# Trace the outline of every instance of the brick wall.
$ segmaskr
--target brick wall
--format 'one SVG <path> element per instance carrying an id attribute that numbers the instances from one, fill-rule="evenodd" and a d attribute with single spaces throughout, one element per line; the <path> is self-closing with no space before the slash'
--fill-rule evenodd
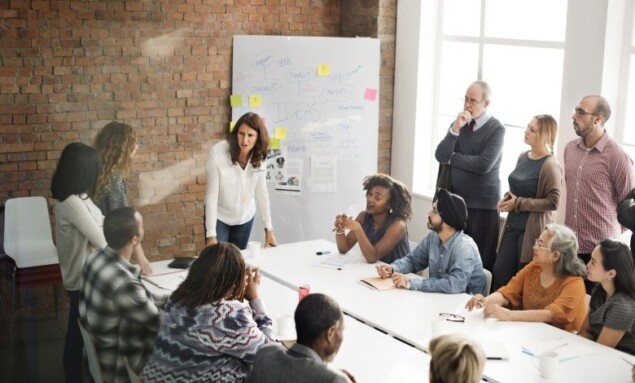
<path id="1" fill-rule="evenodd" d="M 221 138 L 230 118 L 230 108 L 232 35 L 239 34 L 380 37 L 382 62 L 380 92 L 379 170 L 387 173 L 390 168 L 396 0 L 224 0 L 90 1 L 0 0 L 0 205 L 9 197 L 33 195 L 49 196 L 50 180 L 61 151 L 70 142 L 78 140 L 91 144 L 97 131 L 114 118 L 134 126 L 141 146 L 129 182 L 131 200 L 144 215 L 146 224 L 145 251 L 151 260 L 165 259 L 176 255 L 194 255 L 203 243 L 203 201 L 205 190 L 204 168 L 207 150 Z"/>

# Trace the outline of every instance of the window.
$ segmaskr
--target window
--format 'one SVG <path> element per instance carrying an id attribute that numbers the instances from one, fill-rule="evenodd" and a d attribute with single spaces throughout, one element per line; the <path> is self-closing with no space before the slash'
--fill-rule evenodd
<path id="1" fill-rule="evenodd" d="M 622 75 L 623 78 L 628 79 L 625 94 L 624 120 L 622 134 L 622 140 L 625 150 L 630 154 L 631 158 L 635 158 L 635 108 L 632 107 L 635 105 L 635 18 L 635 7 L 632 2 L 628 2 L 630 7 L 627 10 L 627 20 L 630 21 L 630 29 L 627 22 L 626 24 L 624 40 L 630 42 L 625 49 L 626 60 L 628 64 L 624 65 L 626 71 Z"/>
<path id="2" fill-rule="evenodd" d="M 432 106 L 432 124 L 435 128 L 430 143 L 432 153 L 463 106 L 463 97 L 468 84 L 477 79 L 487 80 L 492 90 L 492 100 L 488 111 L 507 127 L 501 168 L 502 188 L 507 189 L 507 176 L 513 169 L 519 154 L 529 148 L 524 143 L 524 129 L 533 115 L 548 113 L 558 119 L 562 81 L 567 0 L 510 1 L 506 0 L 445 0 L 440 2 L 439 12 L 441 21 L 437 27 L 437 37 L 436 55 L 439 59 L 435 70 L 437 103 Z M 438 163 L 433 158 L 425 166 L 428 170 L 415 173 L 413 190 L 429 194 L 433 189 Z"/>
<path id="3" fill-rule="evenodd" d="M 613 2 L 592 0 L 431 0 L 423 2 L 405 0 L 398 3 L 397 48 L 395 78 L 395 119 L 392 166 L 392 175 L 412 182 L 414 193 L 429 196 L 433 194 L 438 165 L 433 155 L 437 145 L 462 107 L 462 99 L 469 84 L 476 79 L 487 80 L 492 90 L 492 100 L 488 111 L 507 127 L 500 172 L 502 192 L 508 189 L 507 177 L 514 167 L 519 154 L 529 148 L 523 141 L 525 128 L 530 119 L 537 114 L 551 114 L 559 123 L 557 154 L 561 157 L 565 143 L 575 138 L 570 119 L 573 106 L 585 94 L 601 94 L 607 98 L 613 110 L 613 116 L 607 127 L 611 135 L 635 158 L 635 108 L 627 108 L 635 103 L 635 26 L 633 20 L 634 1 Z M 402 41 L 406 41 L 411 52 L 404 51 Z M 408 24 L 405 30 L 400 33 L 400 23 Z M 419 35 L 407 33 L 419 29 Z M 610 45 L 620 45 L 617 50 Z"/>

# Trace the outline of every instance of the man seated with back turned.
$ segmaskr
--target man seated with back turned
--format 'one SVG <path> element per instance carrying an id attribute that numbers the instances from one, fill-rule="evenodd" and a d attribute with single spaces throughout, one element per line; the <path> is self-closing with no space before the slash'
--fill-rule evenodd
<path id="1" fill-rule="evenodd" d="M 128 382 L 129 380 L 123 360 L 125 356 L 134 370 L 139 372 L 146 362 L 153 348 L 159 324 L 159 312 L 157 305 L 163 306 L 166 296 L 154 296 L 142 285 L 139 268 L 129 262 L 134 248 L 140 244 L 144 235 L 142 216 L 132 208 L 124 207 L 109 212 L 104 219 L 103 230 L 108 246 L 102 250 L 95 252 L 89 256 L 82 270 L 79 307 L 81 321 L 92 334 L 105 382 Z"/>
<path id="2" fill-rule="evenodd" d="M 245 382 L 250 383 L 347 383 L 355 381 L 351 374 L 343 370 L 342 372 L 330 369 L 326 364 L 332 360 L 338 351 L 343 340 L 344 325 L 342 312 L 338 304 L 331 298 L 322 294 L 310 294 L 299 302 L 295 312 L 295 321 L 297 337 L 297 342 L 288 349 L 278 344 L 267 344 L 257 353 L 251 373 Z"/>
<path id="3" fill-rule="evenodd" d="M 416 248 L 403 258 L 393 262 L 389 265 L 383 264 L 377 266 L 377 271 L 380 277 L 385 278 L 392 277 L 395 287 L 430 292 L 454 294 L 459 293 L 484 294 L 485 290 L 485 276 L 482 263 L 477 246 L 473 239 L 463 232 L 466 226 L 467 216 L 467 208 L 464 199 L 443 189 L 439 189 L 435 196 L 432 208 L 428 213 L 428 221 L 427 226 L 431 231 Z M 419 272 L 429 266 L 429 278 L 412 278 L 403 274 Z"/>

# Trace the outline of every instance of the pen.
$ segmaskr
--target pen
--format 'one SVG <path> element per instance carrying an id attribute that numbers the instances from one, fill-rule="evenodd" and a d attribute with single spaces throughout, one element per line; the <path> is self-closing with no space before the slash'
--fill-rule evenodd
<path id="1" fill-rule="evenodd" d="M 563 347 L 567 346 L 568 343 L 564 342 L 566 343 L 563 343 L 552 348 L 546 351 L 554 351 Z"/>
<path id="2" fill-rule="evenodd" d="M 322 250 L 324 251 L 318 251 L 317 250 L 316 255 L 327 255 L 331 253 L 331 252 L 327 250 Z"/>

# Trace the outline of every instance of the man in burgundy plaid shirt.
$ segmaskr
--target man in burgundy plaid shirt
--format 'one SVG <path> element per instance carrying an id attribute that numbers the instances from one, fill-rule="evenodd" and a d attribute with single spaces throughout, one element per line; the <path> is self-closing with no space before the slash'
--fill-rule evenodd
<path id="1" fill-rule="evenodd" d="M 610 117 L 611 111 L 607 101 L 601 96 L 591 95 L 583 97 L 575 108 L 572 116 L 574 129 L 579 138 L 568 142 L 564 152 L 565 178 L 567 193 L 567 198 L 565 224 L 573 229 L 578 237 L 579 245 L 579 256 L 586 264 L 589 260 L 591 252 L 600 241 L 607 238 L 617 238 L 622 232 L 622 226 L 618 223 L 616 209 L 618 204 L 634 186 L 633 161 L 620 145 L 611 138 L 603 126 Z M 586 281 L 587 293 L 591 292 L 592 282 Z"/>

